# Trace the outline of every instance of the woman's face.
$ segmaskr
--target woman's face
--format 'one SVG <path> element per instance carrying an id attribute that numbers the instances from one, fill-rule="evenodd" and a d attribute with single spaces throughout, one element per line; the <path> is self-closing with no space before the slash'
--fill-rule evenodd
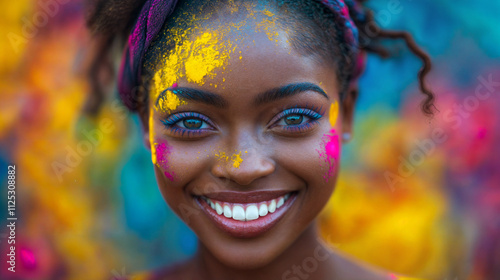
<path id="1" fill-rule="evenodd" d="M 233 28 L 241 22 L 213 22 L 182 39 L 183 45 L 164 57 L 164 62 L 157 67 L 150 96 L 149 129 L 146 134 L 151 146 L 155 171 L 160 190 L 169 205 L 192 229 L 209 252 L 225 265 L 242 268 L 255 268 L 269 263 L 283 253 L 308 228 L 327 202 L 335 186 L 340 146 L 339 136 L 342 132 L 342 115 L 336 116 L 339 99 L 337 80 L 334 69 L 321 64 L 312 58 L 299 55 L 289 44 L 286 31 L 275 26 L 265 12 L 251 20 L 245 19 L 244 28 Z"/>

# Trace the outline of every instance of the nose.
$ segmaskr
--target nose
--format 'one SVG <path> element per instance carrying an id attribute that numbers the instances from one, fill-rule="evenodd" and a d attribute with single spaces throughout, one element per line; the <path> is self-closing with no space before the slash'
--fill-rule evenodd
<path id="1" fill-rule="evenodd" d="M 213 166 L 211 171 L 213 175 L 221 179 L 228 180 L 228 179 L 242 186 L 249 185 L 256 180 L 269 175 L 273 173 L 275 169 L 275 164 L 273 160 L 266 155 L 262 149 L 252 148 L 246 147 L 248 150 L 237 150 L 237 152 L 232 154 L 226 154 L 226 157 L 219 157 Z"/>

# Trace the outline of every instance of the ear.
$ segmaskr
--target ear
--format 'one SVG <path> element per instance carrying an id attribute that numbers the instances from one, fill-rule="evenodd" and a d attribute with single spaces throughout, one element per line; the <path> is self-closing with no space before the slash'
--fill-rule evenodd
<path id="1" fill-rule="evenodd" d="M 138 114 L 139 118 L 140 118 L 142 130 L 141 131 L 144 145 L 145 145 L 147 149 L 151 150 L 150 134 L 149 129 L 149 111 L 146 106 L 143 106 L 139 109 Z"/>
<path id="2" fill-rule="evenodd" d="M 358 87 L 356 83 L 350 85 L 346 95 L 342 103 L 342 134 L 343 136 L 342 138 L 344 142 L 349 142 L 350 139 L 352 139 L 354 116 L 355 105 L 358 95 Z M 350 137 L 343 137 L 348 135 Z"/>

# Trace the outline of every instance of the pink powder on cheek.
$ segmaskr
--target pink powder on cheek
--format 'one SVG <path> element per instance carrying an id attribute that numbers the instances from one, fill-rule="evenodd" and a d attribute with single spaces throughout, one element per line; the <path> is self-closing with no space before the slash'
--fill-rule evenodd
<path id="1" fill-rule="evenodd" d="M 339 137 L 335 130 L 336 129 L 331 129 L 329 134 L 325 134 L 322 139 L 324 141 L 321 145 L 322 149 L 318 151 L 320 158 L 322 158 L 328 167 L 327 172 L 324 177 L 324 178 L 328 183 L 328 179 L 333 175 L 336 165 L 338 161 L 340 152 L 339 149 Z"/>
<path id="2" fill-rule="evenodd" d="M 169 173 L 167 169 L 169 168 L 168 156 L 171 152 L 171 147 L 166 143 L 162 143 L 160 144 L 156 144 L 155 148 L 156 152 L 157 162 L 158 166 L 164 170 L 164 173 L 166 177 L 172 181 L 174 180 L 174 174 L 173 172 Z"/>
<path id="3" fill-rule="evenodd" d="M 326 143 L 325 150 L 327 156 L 331 159 L 338 160 L 339 154 L 339 138 L 337 134 L 333 135 L 328 135 L 328 136 L 330 139 L 328 143 Z M 332 130 L 333 133 L 336 133 L 334 132 L 336 131 Z"/>

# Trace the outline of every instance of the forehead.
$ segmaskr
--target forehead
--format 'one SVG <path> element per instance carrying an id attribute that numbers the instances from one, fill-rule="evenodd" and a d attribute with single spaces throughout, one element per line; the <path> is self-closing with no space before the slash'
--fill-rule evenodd
<path id="1" fill-rule="evenodd" d="M 265 7 L 258 7 L 249 3 L 238 6 L 230 6 L 218 11 L 214 11 L 199 17 L 193 16 L 190 22 L 185 22 L 185 26 L 172 28 L 165 36 L 167 41 L 173 42 L 174 48 L 159 55 L 154 66 L 154 75 L 151 93 L 155 96 L 175 83 L 193 87 L 211 87 L 219 91 L 227 88 L 232 89 L 244 87 L 248 90 L 255 87 L 264 88 L 273 88 L 284 83 L 310 81 L 335 83 L 335 75 L 332 69 L 328 69 L 320 65 L 314 58 L 301 55 L 292 48 L 289 39 L 293 27 L 284 25 L 280 19 L 280 15 Z"/>

